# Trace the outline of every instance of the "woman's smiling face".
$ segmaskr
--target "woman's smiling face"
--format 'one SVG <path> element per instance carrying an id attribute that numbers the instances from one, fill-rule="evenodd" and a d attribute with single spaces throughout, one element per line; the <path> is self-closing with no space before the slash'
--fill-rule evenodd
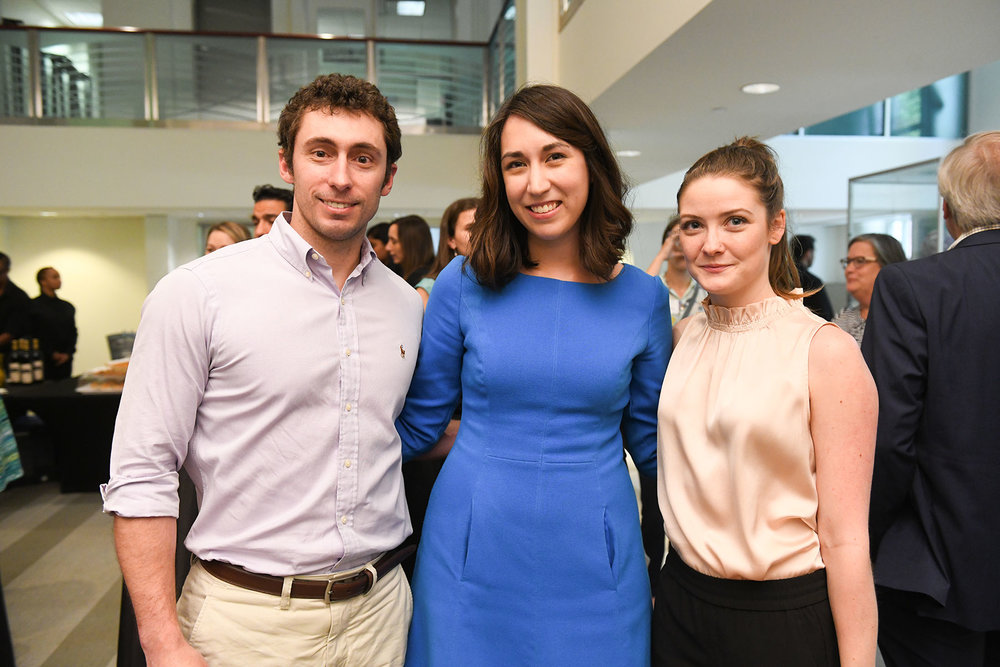
<path id="1" fill-rule="evenodd" d="M 688 263 L 688 270 L 699 284 L 710 293 L 712 304 L 727 307 L 744 306 L 775 295 L 767 276 L 771 247 L 780 241 L 785 229 L 785 214 L 783 210 L 771 221 L 754 187 L 736 176 L 704 176 L 687 184 L 679 200 L 680 226 L 680 243 Z"/>
<path id="2" fill-rule="evenodd" d="M 557 244 L 568 240 L 577 241 L 579 234 L 578 222 L 588 200 L 590 180 L 585 156 L 581 150 L 548 133 L 524 118 L 514 115 L 506 121 L 501 136 L 501 168 L 507 199 L 514 214 L 527 231 L 531 240 L 536 243 Z"/>

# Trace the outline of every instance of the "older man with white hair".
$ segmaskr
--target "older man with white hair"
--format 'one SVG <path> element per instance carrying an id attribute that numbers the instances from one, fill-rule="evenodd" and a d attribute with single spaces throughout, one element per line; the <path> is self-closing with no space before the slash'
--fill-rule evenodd
<path id="1" fill-rule="evenodd" d="M 883 266 L 875 283 L 862 349 L 878 387 L 880 409 L 870 517 L 871 543 L 879 606 L 879 645 L 887 665 L 1000 665 L 1000 412 L 995 405 L 1000 394 L 1000 139 L 1000 132 L 983 132 L 970 137 L 942 161 L 938 177 L 946 226 L 956 240 L 946 252 L 914 261 Z"/>

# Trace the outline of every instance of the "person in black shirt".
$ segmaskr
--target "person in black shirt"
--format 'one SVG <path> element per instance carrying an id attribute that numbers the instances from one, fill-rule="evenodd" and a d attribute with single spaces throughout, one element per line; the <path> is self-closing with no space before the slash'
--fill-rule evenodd
<path id="1" fill-rule="evenodd" d="M 72 362 L 77 340 L 77 329 L 75 323 L 75 307 L 70 303 L 59 298 L 55 293 L 61 286 L 61 276 L 53 267 L 46 267 L 39 270 L 36 277 L 41 294 L 31 301 L 30 312 L 31 329 L 33 336 L 39 339 L 44 361 L 45 379 L 62 379 L 72 377 Z"/>
<path id="2" fill-rule="evenodd" d="M 792 239 L 791 247 L 795 264 L 798 271 L 802 290 L 807 293 L 818 288 L 816 293 L 803 298 L 804 305 L 817 315 L 828 321 L 832 319 L 834 315 L 832 306 L 821 279 L 807 270 L 813 263 L 815 240 L 811 235 L 797 235 Z"/>
<path id="3" fill-rule="evenodd" d="M 28 295 L 8 278 L 11 262 L 10 257 L 0 251 L 0 352 L 6 362 L 9 358 L 11 340 L 24 336 L 27 332 L 28 322 L 28 312 L 30 301 Z"/>

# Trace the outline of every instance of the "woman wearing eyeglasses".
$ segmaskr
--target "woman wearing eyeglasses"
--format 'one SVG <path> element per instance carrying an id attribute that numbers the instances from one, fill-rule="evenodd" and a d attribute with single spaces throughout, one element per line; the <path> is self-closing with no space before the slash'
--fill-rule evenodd
<path id="1" fill-rule="evenodd" d="M 857 235 L 849 243 L 848 256 L 840 260 L 844 270 L 847 290 L 858 303 L 844 309 L 831 321 L 855 338 L 859 345 L 862 340 L 875 280 L 882 267 L 892 263 L 906 261 L 906 257 L 900 242 L 890 235 L 874 233 Z"/>

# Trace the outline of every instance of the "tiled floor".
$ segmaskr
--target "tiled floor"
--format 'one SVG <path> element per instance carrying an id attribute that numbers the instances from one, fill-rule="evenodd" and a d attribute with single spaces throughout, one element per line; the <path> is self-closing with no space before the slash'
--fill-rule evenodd
<path id="1" fill-rule="evenodd" d="M 18 667 L 115 667 L 121 580 L 113 547 L 110 518 L 101 513 L 99 493 L 59 494 L 57 482 L 8 489 L 0 494 L 0 569 Z M 633 483 L 638 483 L 633 468 Z"/>
<path id="2" fill-rule="evenodd" d="M 98 493 L 59 494 L 56 482 L 7 489 L 0 496 L 0 570 L 18 667 L 46 666 L 109 667 L 115 665 L 121 580 L 113 547 L 110 518 L 101 513 Z"/>

